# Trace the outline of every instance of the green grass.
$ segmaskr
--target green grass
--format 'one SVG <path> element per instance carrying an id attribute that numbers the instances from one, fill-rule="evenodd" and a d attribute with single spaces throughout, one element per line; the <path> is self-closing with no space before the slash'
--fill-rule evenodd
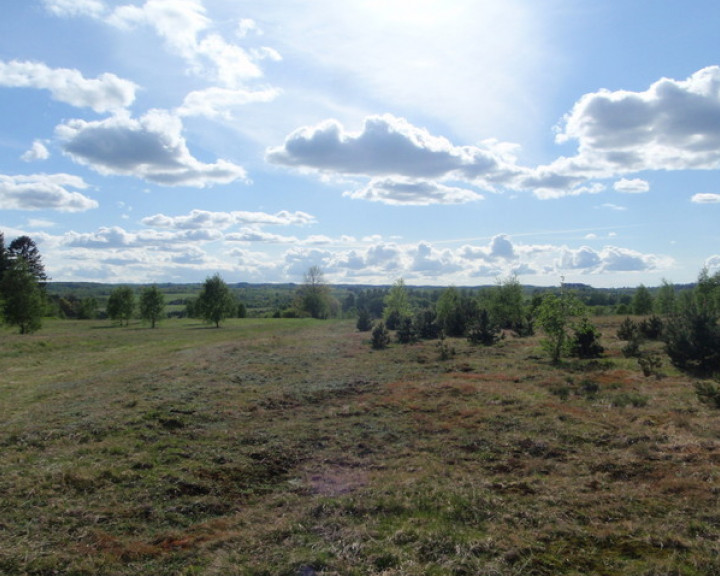
<path id="1" fill-rule="evenodd" d="M 121 329 L 105 322 L 52 321 L 31 337 L 0 331 L 0 574 L 153 575 L 367 574 L 720 575 L 720 518 L 718 464 L 720 460 L 720 412 L 697 401 L 692 382 L 665 364 L 663 378 L 645 378 L 634 360 L 624 358 L 614 334 L 619 319 L 603 320 L 605 359 L 552 366 L 540 356 L 538 339 L 506 339 L 493 348 L 472 347 L 462 340 L 451 340 L 456 356 L 442 362 L 435 341 L 372 351 L 368 334 L 356 333 L 352 321 L 272 320 L 230 320 L 220 330 L 189 320 L 166 320 L 154 331 L 140 324 Z"/>

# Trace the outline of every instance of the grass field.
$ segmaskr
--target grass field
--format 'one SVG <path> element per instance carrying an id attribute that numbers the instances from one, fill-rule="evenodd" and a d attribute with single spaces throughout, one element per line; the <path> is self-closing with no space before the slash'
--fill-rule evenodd
<path id="1" fill-rule="evenodd" d="M 42 331 L 27 337 L 0 331 L 0 573 L 10 575 L 424 575 L 720 575 L 720 412 L 697 402 L 691 379 L 675 371 L 665 359 L 662 378 L 644 377 L 635 360 L 623 358 L 614 332 L 621 318 L 599 319 L 607 352 L 605 359 L 549 365 L 536 339 L 507 338 L 493 348 L 472 347 L 463 340 L 450 340 L 455 356 L 442 362 L 436 341 L 373 351 L 351 321 L 274 320 L 232 320 L 219 330 L 188 320 L 167 320 L 153 331 L 139 324 L 125 329 L 94 321 L 48 321 Z"/>

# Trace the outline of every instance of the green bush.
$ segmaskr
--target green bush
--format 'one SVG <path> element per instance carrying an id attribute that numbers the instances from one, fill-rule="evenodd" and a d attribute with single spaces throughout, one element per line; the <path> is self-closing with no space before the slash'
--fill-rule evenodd
<path id="1" fill-rule="evenodd" d="M 574 336 L 571 345 L 571 355 L 583 359 L 598 358 L 604 353 L 604 347 L 599 343 L 600 334 L 592 323 L 585 317 L 584 317 L 574 329 Z"/>
<path id="2" fill-rule="evenodd" d="M 720 388 L 709 382 L 696 382 L 695 387 L 696 395 L 701 402 L 719 410 L 720 408 Z"/>
<path id="3" fill-rule="evenodd" d="M 387 330 L 383 321 L 379 321 L 374 327 L 372 331 L 371 345 L 373 349 L 380 350 L 385 348 L 389 345 L 390 341 L 390 336 L 388 330 Z"/>
<path id="4" fill-rule="evenodd" d="M 666 344 L 666 350 L 673 365 L 682 370 L 701 375 L 711 374 L 720 371 L 720 328 L 717 317 L 712 308 L 700 305 L 693 300 L 686 302 L 679 313 L 669 319 L 666 326 L 664 339 Z"/>
<path id="5" fill-rule="evenodd" d="M 638 326 L 630 317 L 626 317 L 624 321 L 620 325 L 616 333 L 618 339 L 625 341 L 631 341 L 637 337 L 639 330 Z"/>
<path id="6" fill-rule="evenodd" d="M 472 322 L 468 328 L 467 338 L 470 343 L 490 346 L 498 342 L 501 336 L 501 329 L 491 321 L 489 313 L 486 309 L 482 309 L 477 319 Z"/>

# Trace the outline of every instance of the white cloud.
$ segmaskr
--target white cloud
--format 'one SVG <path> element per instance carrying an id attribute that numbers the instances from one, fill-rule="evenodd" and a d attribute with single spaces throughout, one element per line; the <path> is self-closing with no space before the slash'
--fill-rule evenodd
<path id="1" fill-rule="evenodd" d="M 86 79 L 78 70 L 62 68 L 53 69 L 39 62 L 15 61 L 7 62 L 0 61 L 0 86 L 42 89 L 50 91 L 53 99 L 77 107 L 88 107 L 99 113 L 114 111 L 130 106 L 134 102 L 137 85 L 130 81 L 122 79 L 113 74 L 105 73 L 94 79 Z"/>
<path id="2" fill-rule="evenodd" d="M 626 211 L 627 209 L 626 207 L 618 205 L 611 203 L 605 203 L 600 207 L 607 209 L 615 211 Z"/>
<path id="3" fill-rule="evenodd" d="M 203 187 L 215 184 L 227 184 L 237 180 L 246 180 L 246 174 L 244 168 L 224 160 L 219 160 L 213 164 L 202 163 L 192 156 L 182 135 L 182 123 L 180 119 L 165 112 L 154 110 L 139 119 L 133 119 L 125 115 L 120 115 L 100 121 L 71 120 L 57 127 L 56 133 L 63 142 L 63 149 L 74 161 L 92 168 L 102 174 L 130 175 L 165 186 L 186 186 Z"/>
<path id="4" fill-rule="evenodd" d="M 237 233 L 226 234 L 224 238 L 226 242 L 255 243 L 290 244 L 296 244 L 300 241 L 296 237 L 286 236 L 269 233 L 256 228 L 248 227 L 242 229 Z"/>
<path id="5" fill-rule="evenodd" d="M 0 204 L 4 210 L 56 210 L 62 212 L 80 212 L 90 210 L 98 207 L 98 202 L 72 189 L 83 190 L 89 186 L 79 177 L 66 174 L 44 174 L 9 176 L 0 174 Z"/>
<path id="6" fill-rule="evenodd" d="M 177 113 L 182 116 L 203 116 L 209 118 L 219 118 L 228 120 L 233 118 L 235 109 L 251 103 L 264 102 L 270 102 L 279 96 L 280 90 L 273 88 L 267 88 L 259 90 L 235 89 L 213 87 L 191 92 L 186 96 L 181 107 L 177 109 Z"/>
<path id="7" fill-rule="evenodd" d="M 660 269 L 669 266 L 670 262 L 668 258 L 652 254 L 645 254 L 629 249 L 612 246 L 607 246 L 598 251 L 584 245 L 579 250 L 563 249 L 559 263 L 559 270 L 581 270 L 587 273 L 624 272 L 640 272 Z"/>
<path id="8" fill-rule="evenodd" d="M 557 136 L 558 142 L 577 141 L 579 145 L 578 165 L 589 171 L 601 169 L 613 174 L 649 170 L 715 169 L 720 166 L 720 67 L 712 66 L 700 70 L 683 81 L 664 78 L 654 83 L 644 92 L 614 91 L 603 90 L 583 96 L 565 118 Z"/>
<path id="9" fill-rule="evenodd" d="M 307 168 L 341 174 L 373 176 L 396 176 L 419 179 L 456 177 L 485 183 L 489 187 L 492 182 L 508 181 L 517 171 L 506 162 L 507 146 L 491 141 L 482 146 L 454 146 L 445 138 L 434 136 L 424 129 L 415 127 L 404 119 L 387 115 L 366 117 L 362 130 L 358 132 L 348 132 L 338 122 L 330 120 L 313 127 L 300 128 L 288 136 L 283 146 L 267 149 L 267 159 L 271 162 L 288 166 Z"/>
<path id="10" fill-rule="evenodd" d="M 208 228 L 222 230 L 237 224 L 252 225 L 279 225 L 283 226 L 296 225 L 302 226 L 315 223 L 315 218 L 309 214 L 300 211 L 296 212 L 282 211 L 272 214 L 261 212 L 236 211 L 232 212 L 213 212 L 195 209 L 186 215 L 172 217 L 162 214 L 158 214 L 143 219 L 142 223 L 147 226 L 152 227 L 178 229 L 183 230 Z"/>
<path id="11" fill-rule="evenodd" d="M 105 11 L 105 5 L 99 0 L 43 0 L 46 9 L 58 16 L 85 16 L 98 17 L 102 16 Z"/>
<path id="12" fill-rule="evenodd" d="M 704 265 L 708 270 L 709 274 L 714 274 L 720 272 L 720 255 L 713 255 L 706 259 Z"/>
<path id="13" fill-rule="evenodd" d="M 262 77 L 262 71 L 256 63 L 256 58 L 240 46 L 228 42 L 220 35 L 210 31 L 213 22 L 206 16 L 206 11 L 200 0 L 149 0 L 141 6 L 127 5 L 117 7 L 106 22 L 120 28 L 129 28 L 139 25 L 151 26 L 164 41 L 167 48 L 187 61 L 192 72 L 229 88 L 236 88 L 248 80 Z"/>
<path id="14" fill-rule="evenodd" d="M 618 192 L 625 193 L 645 193 L 650 190 L 650 186 L 648 182 L 639 178 L 629 179 L 623 178 L 613 184 L 613 189 Z"/>
<path id="15" fill-rule="evenodd" d="M 425 206 L 433 204 L 458 204 L 481 200 L 483 196 L 471 190 L 455 187 L 446 186 L 432 181 L 401 178 L 387 178 L 383 179 L 374 179 L 365 187 L 356 191 L 343 193 L 345 196 L 355 199 L 361 199 L 393 205 L 412 205 Z"/>
<path id="16" fill-rule="evenodd" d="M 694 203 L 705 204 L 720 203 L 720 194 L 710 193 L 699 193 L 692 196 L 691 201 Z"/>
<path id="17" fill-rule="evenodd" d="M 25 152 L 21 157 L 22 160 L 26 162 L 31 162 L 41 160 L 45 160 L 49 158 L 50 154 L 46 146 L 40 141 L 36 140 L 32 145 L 30 149 Z"/>

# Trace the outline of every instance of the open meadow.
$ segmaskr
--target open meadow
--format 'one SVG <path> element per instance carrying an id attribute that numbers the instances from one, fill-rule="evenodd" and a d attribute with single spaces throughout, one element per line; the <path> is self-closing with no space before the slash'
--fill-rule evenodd
<path id="1" fill-rule="evenodd" d="M 625 358 L 615 334 L 622 317 L 598 318 L 606 355 L 598 360 L 567 360 L 552 366 L 539 346 L 540 337 L 506 338 L 494 347 L 472 346 L 462 338 L 445 341 L 455 352 L 443 361 L 437 340 L 374 351 L 352 320 L 234 319 L 215 329 L 193 320 L 165 320 L 154 331 L 139 323 L 123 329 L 106 321 L 47 321 L 43 330 L 28 336 L 0 331 L 0 573 L 7 575 L 368 575 L 720 575 L 720 412 L 697 401 L 692 379 L 676 371 L 665 357 L 659 376 L 644 377 L 635 359 Z"/>

